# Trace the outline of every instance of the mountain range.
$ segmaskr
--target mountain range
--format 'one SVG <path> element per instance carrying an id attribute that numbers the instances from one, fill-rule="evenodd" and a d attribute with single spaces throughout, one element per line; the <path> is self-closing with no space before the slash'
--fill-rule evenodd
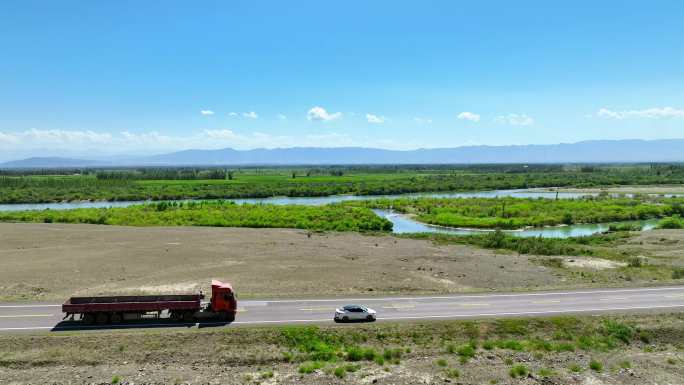
<path id="1" fill-rule="evenodd" d="M 630 162 L 684 162 L 684 139 L 664 139 L 662 140 L 601 140 L 562 144 L 537 145 L 485 146 L 467 146 L 448 148 L 405 150 L 393 150 L 357 147 L 344 147 L 328 148 L 302 147 L 267 149 L 237 150 L 230 148 L 214 150 L 187 150 L 145 157 L 126 158 L 115 161 L 60 158 L 32 158 L 0 163 L 1 168 L 88 167 L 125 166 L 181 166 L 204 165 L 209 166 L 268 165 L 401 164 L 466 164 L 489 163 L 607 163 Z"/>

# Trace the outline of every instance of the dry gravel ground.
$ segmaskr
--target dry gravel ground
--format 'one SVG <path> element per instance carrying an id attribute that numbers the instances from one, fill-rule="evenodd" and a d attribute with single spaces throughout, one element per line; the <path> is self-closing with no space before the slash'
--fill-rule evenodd
<path id="1" fill-rule="evenodd" d="M 436 245 L 428 241 L 397 238 L 389 235 L 372 236 L 353 233 L 314 233 L 290 229 L 209 228 L 195 227 L 130 227 L 64 224 L 0 223 L 0 301 L 15 300 L 61 301 L 72 295 L 87 295 L 177 291 L 186 292 L 201 288 L 206 290 L 212 278 L 223 279 L 233 283 L 241 298 L 312 297 L 330 297 L 363 294 L 409 294 L 554 288 L 564 285 L 550 269 L 531 262 L 530 256 L 506 254 L 460 245 Z"/>
<path id="2" fill-rule="evenodd" d="M 611 320 L 627 325 L 639 332 L 623 342 L 615 339 L 612 347 L 581 348 L 580 341 L 584 338 L 590 341 L 600 338 L 605 319 L 593 317 L 542 319 L 497 321 L 460 321 L 343 326 L 333 326 L 317 329 L 324 333 L 381 353 L 386 347 L 402 351 L 401 357 L 383 362 L 363 361 L 345 362 L 345 354 L 341 353 L 312 373 L 299 373 L 301 351 L 287 343 L 283 338 L 284 328 L 195 329 L 179 331 L 119 331 L 73 334 L 0 335 L 0 384 L 109 384 L 118 382 L 126 384 L 420 384 L 552 384 L 601 385 L 616 384 L 645 385 L 684 384 L 684 319 L 681 314 L 617 316 Z M 556 343 L 564 340 L 575 341 L 577 351 L 561 352 L 528 347 L 532 340 Z M 526 348 L 520 351 L 501 347 L 486 349 L 484 341 L 520 341 Z M 478 344 L 471 358 L 463 362 L 458 352 L 471 339 Z M 530 373 L 513 379 L 509 371 L 516 365 L 524 365 Z M 345 373 L 343 380 L 335 376 L 333 369 L 352 364 L 355 370 Z M 589 368 L 592 360 L 600 363 L 600 368 Z M 294 362 L 289 362 L 283 357 L 294 353 Z M 457 346 L 456 351 L 449 350 L 450 345 Z M 458 369 L 459 377 L 452 375 Z"/>

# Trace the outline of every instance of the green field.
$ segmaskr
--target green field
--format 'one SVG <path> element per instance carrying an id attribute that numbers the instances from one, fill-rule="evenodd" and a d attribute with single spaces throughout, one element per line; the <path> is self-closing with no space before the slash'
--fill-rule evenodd
<path id="1" fill-rule="evenodd" d="M 59 223 L 79 223 L 133 226 L 202 226 L 225 227 L 279 228 L 293 228 L 332 231 L 390 231 L 392 226 L 390 222 L 375 215 L 370 209 L 337 205 L 318 206 L 280 205 L 240 205 L 225 201 L 202 202 L 163 202 L 119 208 L 92 208 L 68 210 L 56 210 L 5 212 L 0 212 L 0 221 Z"/>
<path id="2" fill-rule="evenodd" d="M 27 203 L 96 200 L 122 201 L 127 200 L 220 199 L 284 196 L 320 196 L 340 194 L 373 195 L 449 191 L 472 191 L 502 189 L 519 189 L 539 187 L 599 187 L 623 185 L 684 185 L 684 167 L 676 165 L 584 166 L 540 165 L 495 165 L 491 166 L 408 166 L 384 167 L 274 168 L 268 169 L 250 168 L 231 170 L 144 169 L 136 170 L 65 170 L 58 176 L 59 170 L 35 171 L 0 171 L 0 203 Z"/>
<path id="3" fill-rule="evenodd" d="M 647 199 L 631 198 L 590 198 L 553 200 L 544 199 L 502 198 L 416 198 L 382 199 L 345 203 L 348 205 L 395 210 L 402 213 L 413 215 L 418 220 L 430 224 L 453 227 L 515 229 L 531 226 L 539 227 L 564 224 L 569 225 L 577 223 L 598 223 L 659 218 L 677 214 L 684 214 L 684 200 L 680 198 L 651 198 Z"/>

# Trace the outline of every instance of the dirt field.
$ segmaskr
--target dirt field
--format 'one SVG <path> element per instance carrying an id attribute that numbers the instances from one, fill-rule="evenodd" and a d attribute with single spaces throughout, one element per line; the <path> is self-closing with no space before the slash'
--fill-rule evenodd
<path id="1" fill-rule="evenodd" d="M 287 229 L 204 228 L 197 227 L 141 228 L 90 225 L 1 223 L 0 231 L 0 300 L 35 300 L 60 301 L 71 295 L 154 292 L 188 291 L 200 288 L 207 289 L 211 278 L 224 279 L 233 283 L 241 298 L 335 296 L 355 294 L 444 293 L 452 292 L 550 288 L 561 284 L 549 268 L 532 263 L 527 256 L 507 255 L 461 245 L 437 246 L 427 241 L 395 238 L 391 236 L 367 236 L 354 233 L 333 233 L 319 234 Z"/>
<path id="2" fill-rule="evenodd" d="M 603 317 L 571 317 L 528 319 L 332 326 L 317 329 L 303 328 L 260 328 L 194 329 L 175 331 L 115 331 L 100 333 L 18 335 L 0 335 L 0 384 L 304 384 L 483 384 L 604 385 L 613 384 L 646 385 L 684 383 L 683 319 L 680 314 Z M 354 359 L 350 354 L 352 347 L 365 353 Z M 317 341 L 313 348 L 304 349 L 307 345 L 293 342 Z M 317 352 L 333 351 L 333 356 L 316 356 Z"/>

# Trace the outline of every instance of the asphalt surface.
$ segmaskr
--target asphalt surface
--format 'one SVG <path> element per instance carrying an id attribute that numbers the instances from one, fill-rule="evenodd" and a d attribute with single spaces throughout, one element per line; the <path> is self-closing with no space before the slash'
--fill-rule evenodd
<path id="1" fill-rule="evenodd" d="M 327 299 L 283 300 L 253 300 L 239 301 L 237 319 L 230 325 L 301 324 L 331 322 L 335 308 L 347 304 L 360 304 L 376 310 L 378 321 L 423 320 L 555 315 L 566 314 L 591 314 L 632 312 L 679 311 L 684 310 L 684 286 L 619 289 L 606 289 L 503 294 L 457 295 Z M 0 332 L 87 330 L 130 328 L 201 327 L 224 326 L 218 323 L 181 324 L 162 319 L 154 319 L 138 322 L 104 326 L 87 326 L 71 321 L 62 321 L 61 304 L 35 303 L 0 303 Z"/>

